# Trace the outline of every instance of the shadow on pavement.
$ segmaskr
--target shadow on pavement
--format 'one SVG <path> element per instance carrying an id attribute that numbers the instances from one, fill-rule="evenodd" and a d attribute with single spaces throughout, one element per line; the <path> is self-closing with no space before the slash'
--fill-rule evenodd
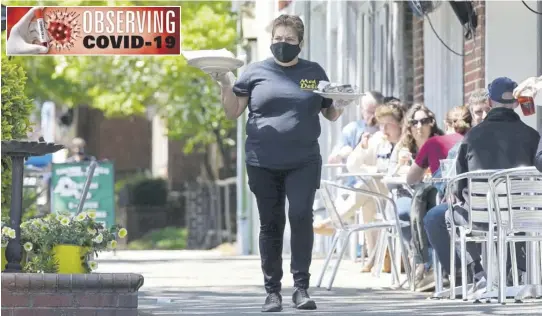
<path id="1" fill-rule="evenodd" d="M 132 264 L 142 264 L 165 263 L 175 263 L 179 262 L 180 258 L 168 258 L 162 259 L 154 257 L 149 258 L 131 259 L 125 259 L 113 257 L 103 258 L 97 258 L 98 263 L 105 263 L 113 265 Z M 225 256 L 218 258 L 182 258 L 182 261 L 187 262 L 192 262 L 215 263 L 222 264 L 226 261 L 240 261 L 239 257 L 229 257 Z M 247 258 L 243 260 L 250 260 L 254 261 L 256 259 Z"/>
<path id="2" fill-rule="evenodd" d="M 317 301 L 318 310 L 309 312 L 305 311 L 297 311 L 290 308 L 292 289 L 283 289 L 283 299 L 284 311 L 280 314 L 285 314 L 354 315 L 379 315 L 383 316 L 394 315 L 524 315 L 540 315 L 541 307 L 540 303 L 509 304 L 505 306 L 494 304 L 475 304 L 458 300 L 428 300 L 426 294 L 381 288 L 375 289 L 333 288 L 331 292 L 321 288 L 317 288 L 310 291 L 313 298 Z M 260 307 L 264 300 L 265 294 L 262 287 L 248 286 L 244 287 L 216 287 L 180 289 L 165 288 L 141 292 L 139 302 L 141 311 L 150 315 L 196 315 L 201 314 L 234 315 L 260 313 Z"/>

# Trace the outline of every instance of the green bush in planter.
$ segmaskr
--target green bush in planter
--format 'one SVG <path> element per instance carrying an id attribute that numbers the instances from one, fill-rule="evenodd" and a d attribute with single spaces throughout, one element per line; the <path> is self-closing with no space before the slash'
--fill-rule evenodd
<path id="1" fill-rule="evenodd" d="M 27 79 L 26 74 L 22 67 L 6 57 L 2 58 L 1 83 L 1 140 L 25 139 L 31 130 L 30 119 L 30 115 L 34 107 L 32 100 L 25 95 L 25 87 Z M 9 212 L 9 206 L 11 195 L 11 160 L 6 158 L 1 158 L 1 165 L 2 176 L 1 181 L 1 198 L 2 218 L 8 217 Z"/>
<path id="2" fill-rule="evenodd" d="M 167 183 L 164 179 L 156 178 L 154 179 L 143 179 L 139 181 L 132 185 L 130 194 L 131 198 L 132 205 L 149 206 L 161 206 L 167 204 L 168 187 Z"/>

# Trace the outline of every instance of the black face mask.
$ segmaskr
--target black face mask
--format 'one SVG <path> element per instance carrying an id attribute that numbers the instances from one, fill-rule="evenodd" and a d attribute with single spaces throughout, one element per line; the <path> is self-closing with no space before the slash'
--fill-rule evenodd
<path id="1" fill-rule="evenodd" d="M 281 62 L 286 63 L 290 62 L 296 58 L 299 54 L 301 50 L 299 44 L 295 45 L 284 42 L 279 42 L 271 45 L 270 49 L 275 58 Z"/>

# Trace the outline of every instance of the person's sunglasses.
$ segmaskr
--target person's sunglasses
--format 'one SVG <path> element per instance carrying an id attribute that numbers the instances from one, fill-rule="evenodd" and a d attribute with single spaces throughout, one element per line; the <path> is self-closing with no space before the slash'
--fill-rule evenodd
<path id="1" fill-rule="evenodd" d="M 421 123 L 421 125 L 427 125 L 431 123 L 432 122 L 432 118 L 427 117 L 419 120 L 413 119 L 412 118 L 409 122 L 411 126 L 415 126 L 419 124 L 417 123 Z"/>

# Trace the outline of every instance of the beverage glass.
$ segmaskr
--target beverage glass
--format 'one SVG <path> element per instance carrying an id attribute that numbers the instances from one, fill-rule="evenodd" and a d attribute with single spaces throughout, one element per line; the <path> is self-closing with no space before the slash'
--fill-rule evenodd
<path id="1" fill-rule="evenodd" d="M 451 159 L 441 159 L 440 162 L 441 178 L 450 178 L 454 176 L 455 174 L 455 168 L 454 164 L 455 160 Z"/>
<path id="2" fill-rule="evenodd" d="M 520 96 L 517 100 L 520 105 L 522 112 L 524 116 L 529 116 L 535 114 L 535 107 L 534 100 L 532 97 L 524 96 Z"/>

